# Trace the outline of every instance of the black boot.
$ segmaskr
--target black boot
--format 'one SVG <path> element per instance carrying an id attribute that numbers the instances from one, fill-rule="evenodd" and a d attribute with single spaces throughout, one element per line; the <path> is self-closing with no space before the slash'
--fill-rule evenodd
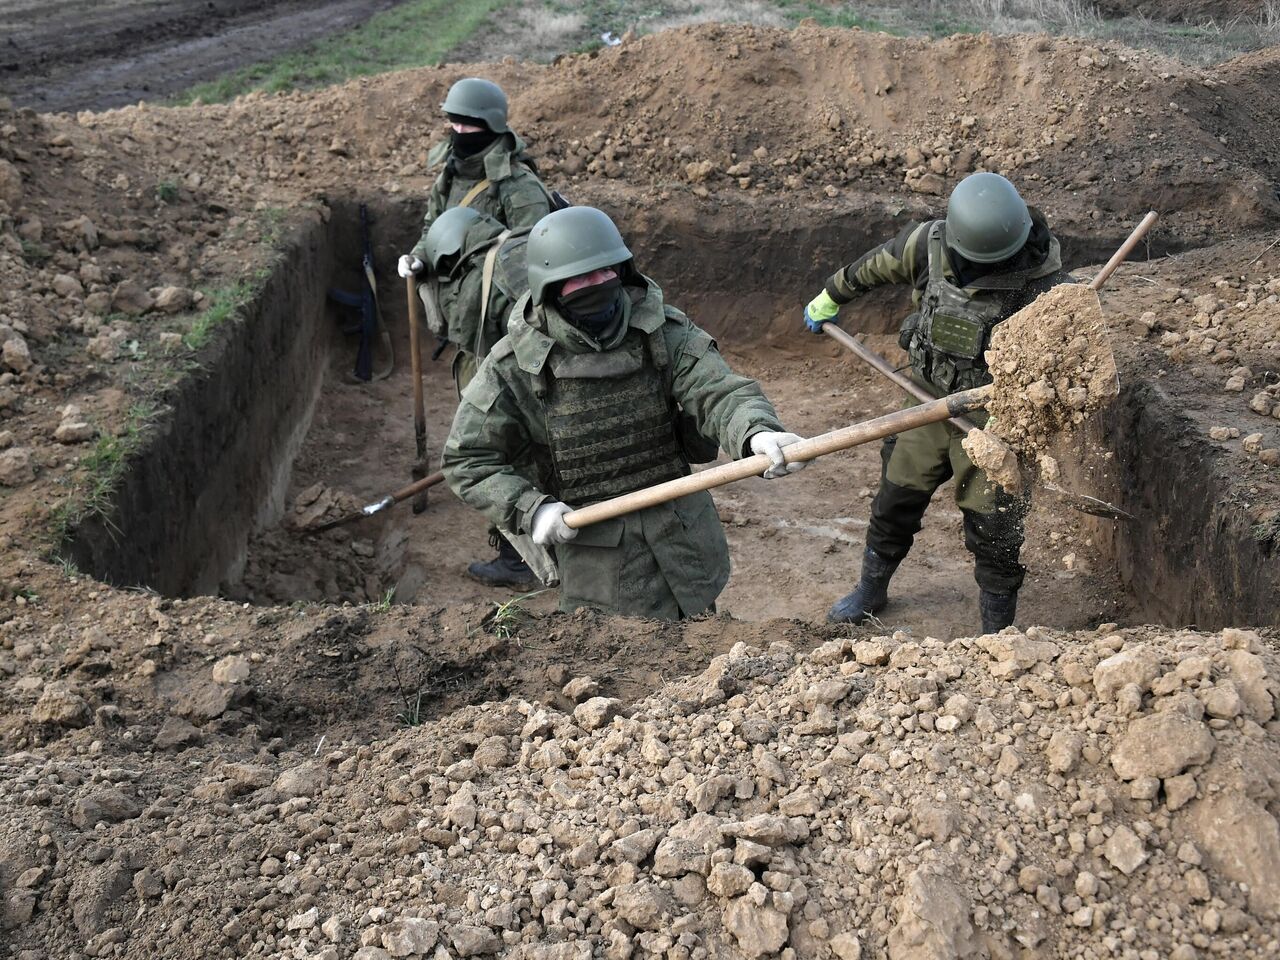
<path id="1" fill-rule="evenodd" d="M 979 604 L 983 634 L 996 633 L 1014 623 L 1017 605 L 1017 592 L 1001 594 L 981 589 L 979 597 Z"/>
<path id="2" fill-rule="evenodd" d="M 827 615 L 828 623 L 862 623 L 882 610 L 888 602 L 887 591 L 890 580 L 898 565 L 898 561 L 891 561 L 869 547 L 865 549 L 860 580 L 854 590 L 836 602 Z"/>
<path id="3" fill-rule="evenodd" d="M 476 561 L 468 566 L 467 572 L 470 577 L 486 585 L 524 589 L 533 589 L 536 585 L 536 577 L 515 548 L 500 534 L 490 540 L 498 547 L 498 555 L 495 559 L 485 562 Z"/>

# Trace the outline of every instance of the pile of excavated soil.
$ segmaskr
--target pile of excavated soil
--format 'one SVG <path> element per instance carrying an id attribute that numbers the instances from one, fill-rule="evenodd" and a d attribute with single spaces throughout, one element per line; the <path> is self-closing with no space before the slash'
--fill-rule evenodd
<path id="1" fill-rule="evenodd" d="M 1118 373 L 1096 292 L 1082 284 L 1062 284 L 1047 292 L 995 328 L 986 358 L 994 380 L 987 409 L 993 419 L 989 429 L 1017 450 L 1029 455 L 1046 450 L 1060 435 L 1083 424 L 1087 416 L 1111 402 L 1118 394 Z"/>
<path id="2" fill-rule="evenodd" d="M 190 956 L 195 943 L 204 956 L 324 957 L 628 957 L 809 956 L 916 958 L 1274 956 L 1280 912 L 1280 767 L 1273 747 L 1280 661 L 1256 633 L 1233 629 L 1215 633 L 1102 630 L 1061 636 L 1038 628 L 948 643 L 903 635 L 831 640 L 805 655 L 783 640 L 758 648 L 739 643 L 701 674 L 632 704 L 599 695 L 596 681 L 579 676 L 564 686 L 564 708 L 515 700 L 471 708 L 379 742 L 213 749 L 189 722 L 167 720 L 147 752 L 102 763 L 94 752 L 54 754 L 42 747 L 0 759 L 0 794 L 9 813 L 0 825 L 0 890 L 15 956 L 66 955 L 84 941 L 86 956 Z M 47 729 L 88 723 L 93 694 L 68 682 L 50 683 L 31 710 L 30 724 Z M 233 656 L 213 665 L 219 683 L 258 689 L 257 666 Z"/>

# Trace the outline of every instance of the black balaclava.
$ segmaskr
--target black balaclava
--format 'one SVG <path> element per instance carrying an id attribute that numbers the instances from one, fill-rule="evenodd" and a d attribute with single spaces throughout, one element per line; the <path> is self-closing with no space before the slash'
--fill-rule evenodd
<path id="1" fill-rule="evenodd" d="M 501 135 L 488 128 L 484 120 L 452 114 L 446 114 L 449 122 L 482 127 L 478 132 L 461 133 L 451 130 L 451 146 L 453 154 L 462 160 L 482 152 Z"/>
<path id="2" fill-rule="evenodd" d="M 579 289 L 567 295 L 559 295 L 556 303 L 567 321 L 585 333 L 598 340 L 608 332 L 617 317 L 621 304 L 621 280 L 617 276 L 607 281 Z"/>

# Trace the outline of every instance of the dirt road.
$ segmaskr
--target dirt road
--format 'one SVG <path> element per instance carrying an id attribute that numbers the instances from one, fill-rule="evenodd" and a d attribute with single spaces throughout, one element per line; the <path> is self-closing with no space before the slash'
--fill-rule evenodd
<path id="1" fill-rule="evenodd" d="M 355 26 L 377 12 L 394 6 L 401 0 L 279 0 L 166 0 L 158 3 L 133 0 L 94 2 L 37 3 L 32 0 L 1 0 L 0 15 L 0 88 L 18 104 L 43 111 L 100 110 L 178 93 L 196 83 L 297 48 L 314 39 Z"/>

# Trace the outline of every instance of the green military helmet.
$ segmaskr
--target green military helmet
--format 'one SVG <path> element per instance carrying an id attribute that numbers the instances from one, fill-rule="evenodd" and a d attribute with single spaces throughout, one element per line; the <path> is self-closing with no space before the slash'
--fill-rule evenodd
<path id="1" fill-rule="evenodd" d="M 1027 205 L 1009 179 L 994 173 L 984 172 L 969 175 L 957 185 L 949 198 L 946 220 L 946 244 L 968 260 L 979 263 L 995 263 L 1011 257 L 1023 247 L 1031 231 L 1032 221 Z"/>
<path id="2" fill-rule="evenodd" d="M 427 232 L 424 242 L 425 261 L 433 273 L 439 273 L 441 261 L 446 257 L 459 254 L 462 250 L 466 233 L 474 223 L 485 216 L 476 210 L 468 207 L 454 207 L 445 211 L 433 221 Z"/>
<path id="3" fill-rule="evenodd" d="M 441 107 L 444 113 L 483 120 L 490 130 L 496 133 L 506 133 L 509 129 L 507 125 L 508 105 L 507 97 L 499 86 L 491 81 L 475 77 L 460 79 L 452 85 Z"/>
<path id="4" fill-rule="evenodd" d="M 551 212 L 539 220 L 531 230 L 527 247 L 528 277 L 532 303 L 542 305 L 549 287 L 557 282 L 604 268 L 629 263 L 633 257 L 612 220 L 601 210 L 583 206 L 574 206 Z"/>

